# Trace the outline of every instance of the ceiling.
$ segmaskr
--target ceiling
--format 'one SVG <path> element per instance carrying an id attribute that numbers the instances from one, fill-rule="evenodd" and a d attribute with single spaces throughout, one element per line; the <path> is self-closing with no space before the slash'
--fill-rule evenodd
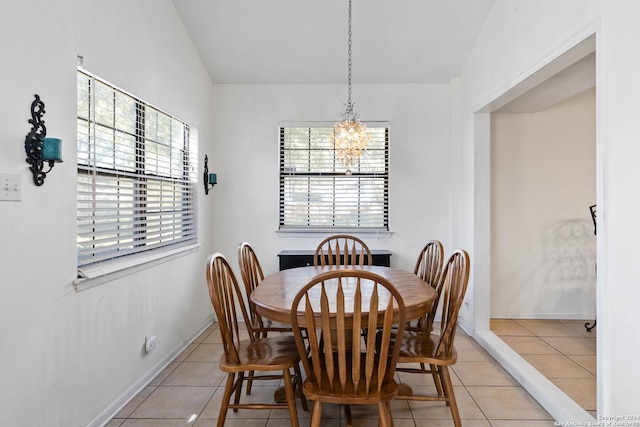
<path id="1" fill-rule="evenodd" d="M 519 96 L 504 106 L 496 110 L 497 113 L 528 113 L 542 111 L 552 106 L 557 103 L 595 86 L 596 84 L 596 54 L 594 50 L 586 56 L 560 70 L 555 74 L 535 86 L 530 90 Z"/>
<path id="2" fill-rule="evenodd" d="M 172 0 L 207 68 L 213 83 L 270 84 L 304 84 L 345 83 L 347 78 L 347 28 L 348 0 Z M 447 83 L 451 77 L 459 76 L 495 0 L 353 0 L 352 15 L 352 57 L 353 83 Z"/>

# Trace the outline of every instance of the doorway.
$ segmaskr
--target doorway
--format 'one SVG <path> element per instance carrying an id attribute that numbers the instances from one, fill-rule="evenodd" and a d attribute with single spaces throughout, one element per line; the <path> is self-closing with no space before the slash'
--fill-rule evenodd
<path id="1" fill-rule="evenodd" d="M 477 340 L 557 419 L 591 421 L 596 412 L 588 412 L 521 356 L 496 334 L 488 333 L 490 316 L 573 320 L 592 316 L 595 297 L 593 266 L 595 262 L 595 244 L 588 207 L 595 202 L 595 178 L 587 191 L 574 196 L 585 199 L 584 214 L 576 213 L 553 216 L 564 207 L 540 197 L 540 193 L 557 193 L 565 180 L 557 177 L 570 172 L 570 168 L 559 167 L 560 175 L 549 177 L 551 169 L 545 162 L 562 161 L 560 153 L 569 146 L 543 146 L 558 136 L 558 127 L 547 136 L 538 125 L 542 111 L 552 110 L 547 119 L 581 97 L 591 98 L 595 107 L 595 33 L 566 50 L 566 51 L 493 101 L 474 116 L 474 143 L 482 155 L 475 158 L 476 199 L 475 208 L 476 227 L 474 231 L 476 262 L 474 277 L 476 284 L 475 318 Z M 509 172 L 507 163 L 501 165 L 515 178 L 510 180 L 495 176 L 493 168 L 496 156 L 506 153 L 523 161 Z M 521 130 L 530 126 L 540 133 L 525 145 L 517 145 L 512 142 L 523 138 L 514 136 L 513 131 Z M 501 141 L 504 145 L 496 149 L 492 132 L 500 132 L 511 126 L 512 133 Z M 590 133 L 591 146 L 590 174 L 595 177 L 595 132 Z M 494 205 L 494 194 L 500 194 L 507 207 Z M 510 239 L 520 240 L 518 247 L 505 245 Z M 516 236 L 508 227 L 526 232 L 524 236 Z M 513 265 L 500 261 L 506 258 L 519 260 Z M 544 292 L 544 286 L 555 287 L 555 293 Z M 496 287 L 505 282 L 517 285 L 509 287 Z M 578 253 L 583 247 L 592 247 L 585 253 Z M 523 227 L 522 222 L 527 222 L 530 227 Z M 575 145 L 569 151 L 576 153 Z M 582 245 L 589 238 L 590 244 Z M 476 298 L 485 292 L 487 296 Z"/>
<path id="2" fill-rule="evenodd" d="M 596 243 L 590 209 L 595 200 L 595 138 L 595 86 L 542 110 L 502 108 L 491 116 L 491 330 L 584 409 L 596 416 L 596 330 L 589 332 L 583 325 L 595 319 L 595 259 Z M 591 54 L 573 66 L 595 71 L 595 54 Z"/>

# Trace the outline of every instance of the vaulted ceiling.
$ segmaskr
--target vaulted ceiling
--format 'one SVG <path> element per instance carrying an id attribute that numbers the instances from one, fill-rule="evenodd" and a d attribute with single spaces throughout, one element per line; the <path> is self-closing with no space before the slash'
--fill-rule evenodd
<path id="1" fill-rule="evenodd" d="M 276 83 L 344 83 L 347 77 L 347 34 L 348 0 L 172 0 L 205 63 L 213 83 L 236 83 L 253 84 Z M 353 0 L 352 38 L 353 62 L 353 83 L 447 83 L 451 77 L 459 76 L 495 0 Z"/>

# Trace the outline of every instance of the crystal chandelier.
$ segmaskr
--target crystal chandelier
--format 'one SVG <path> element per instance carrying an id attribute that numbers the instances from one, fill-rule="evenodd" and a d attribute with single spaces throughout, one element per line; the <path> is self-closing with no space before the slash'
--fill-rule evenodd
<path id="1" fill-rule="evenodd" d="M 361 157 L 363 151 L 367 149 L 370 138 L 365 125 L 360 122 L 355 108 L 355 104 L 351 102 L 352 50 L 352 32 L 351 28 L 352 16 L 352 1 L 349 0 L 348 13 L 348 98 L 345 111 L 341 116 L 340 121 L 335 124 L 330 134 L 330 140 L 336 151 L 336 155 L 343 165 L 347 167 L 347 175 L 351 172 L 349 168 L 353 166 L 354 162 Z"/>

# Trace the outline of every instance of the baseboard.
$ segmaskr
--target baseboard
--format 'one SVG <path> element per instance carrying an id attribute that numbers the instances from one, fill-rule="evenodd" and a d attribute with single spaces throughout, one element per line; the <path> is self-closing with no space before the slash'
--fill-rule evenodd
<path id="1" fill-rule="evenodd" d="M 492 314 L 490 317 L 493 319 L 522 319 L 545 320 L 584 320 L 595 319 L 595 312 L 593 315 L 577 314 L 541 314 L 538 313 L 534 314 Z"/>
<path id="2" fill-rule="evenodd" d="M 458 320 L 457 325 L 461 328 L 462 328 L 464 332 L 466 332 L 468 336 L 473 336 L 473 327 L 461 317 L 459 317 Z"/>
<path id="3" fill-rule="evenodd" d="M 581 425 L 595 425 L 596 420 L 586 411 L 549 380 L 545 377 L 496 335 L 488 329 L 474 332 L 473 337 L 508 373 L 558 422 L 577 422 Z"/>
<path id="4" fill-rule="evenodd" d="M 88 427 L 101 427 L 105 425 L 132 399 L 143 389 L 189 345 L 208 327 L 213 323 L 213 316 L 210 316 L 195 332 L 159 361 L 146 373 L 134 383 L 121 395 L 113 402 L 99 415 L 86 426 Z"/>

